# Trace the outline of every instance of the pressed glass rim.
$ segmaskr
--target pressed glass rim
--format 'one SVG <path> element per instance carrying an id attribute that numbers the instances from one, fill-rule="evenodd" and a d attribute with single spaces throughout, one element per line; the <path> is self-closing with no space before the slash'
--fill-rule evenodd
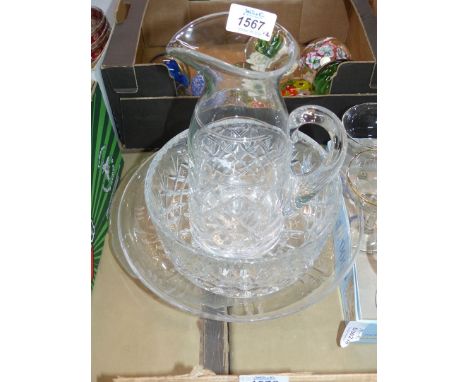
<path id="1" fill-rule="evenodd" d="M 216 58 L 203 53 L 197 53 L 204 58 L 206 62 L 234 75 L 252 79 L 270 79 L 276 77 L 280 77 L 294 66 L 294 65 L 299 59 L 299 48 L 296 41 L 289 31 L 276 22 L 275 28 L 283 32 L 290 44 L 291 48 L 290 57 L 286 64 L 276 70 L 265 72 L 255 71 L 238 67 Z M 229 12 L 220 12 L 204 16 L 190 22 L 174 34 L 167 46 L 166 50 L 170 53 L 171 49 L 179 49 L 174 46 L 177 42 L 176 36 L 180 35 L 186 28 L 197 26 L 209 20 L 223 17 L 227 19 Z M 234 32 L 226 31 L 230 33 L 236 33 Z"/>

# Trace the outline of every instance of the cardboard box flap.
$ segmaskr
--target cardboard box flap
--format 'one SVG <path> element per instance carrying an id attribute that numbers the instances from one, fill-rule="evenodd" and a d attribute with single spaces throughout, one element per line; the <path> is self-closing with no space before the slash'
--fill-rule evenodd
<path id="1" fill-rule="evenodd" d="M 345 42 L 352 51 L 354 60 L 363 60 L 376 61 L 377 55 L 377 35 L 376 31 L 377 25 L 376 17 L 372 14 L 370 6 L 366 0 L 352 0 L 347 3 L 350 26 L 348 36 Z"/>
<path id="2" fill-rule="evenodd" d="M 375 69 L 375 64 L 372 62 L 364 62 L 349 61 L 340 64 L 337 71 L 332 79 L 330 94 L 344 94 L 348 93 L 357 94 L 364 94 L 377 93 L 376 88 L 371 86 L 369 82 Z M 366 85 L 367 82 L 367 89 Z"/>
<path id="3" fill-rule="evenodd" d="M 148 6 L 145 17 L 143 21 L 142 30 L 143 38 L 145 47 L 166 46 L 173 35 L 190 21 L 189 16 L 189 0 L 173 0 L 169 1 L 165 0 L 148 0 Z"/>
<path id="4" fill-rule="evenodd" d="M 289 382 L 377 382 L 377 375 L 369 373 L 343 374 L 302 374 L 296 373 L 294 374 L 273 374 L 276 375 L 282 375 L 289 376 Z M 213 376 L 201 378 L 196 378 L 188 376 L 147 377 L 128 378 L 122 377 L 114 378 L 113 382 L 191 382 L 200 380 L 200 382 L 239 382 L 239 376 L 229 375 L 222 376 Z M 268 373 L 266 374 L 255 374 L 258 375 L 272 375 L 272 373 Z"/>
<path id="5" fill-rule="evenodd" d="M 175 376 L 148 377 L 126 378 L 120 377 L 112 379 L 115 382 L 239 382 L 239 375 L 217 375 L 210 371 L 203 369 L 199 366 L 194 368 L 190 374 Z M 331 374 L 296 373 L 295 373 L 274 373 L 275 376 L 287 376 L 290 382 L 377 382 L 377 375 L 374 373 L 367 373 Z M 263 373 L 257 373 L 254 375 L 264 375 Z M 272 375 L 272 373 L 268 373 L 267 375 Z"/>
<path id="6" fill-rule="evenodd" d="M 102 68 L 115 66 L 120 67 L 130 67 L 134 65 L 138 43 L 140 39 L 141 24 L 147 7 L 148 0 L 121 0 L 121 1 L 115 14 L 124 16 L 117 17 L 117 21 L 114 27 L 103 63 Z M 120 42 L 118 44 L 112 43 L 112 40 Z M 126 16 L 126 18 L 120 19 Z"/>
<path id="7" fill-rule="evenodd" d="M 371 6 L 373 5 L 367 0 L 353 0 L 354 7 L 356 8 L 356 13 L 359 17 L 362 24 L 364 28 L 367 33 L 368 41 L 372 50 L 375 61 L 377 58 L 377 18 L 375 13 Z M 375 1 L 375 7 L 376 5 L 376 0 Z"/>
<path id="8" fill-rule="evenodd" d="M 228 11 L 232 2 L 246 5 L 275 13 L 278 17 L 277 22 L 290 31 L 300 44 L 304 44 L 316 38 L 332 35 L 344 41 L 347 37 L 349 23 L 345 5 L 343 0 L 291 0 L 286 2 L 282 0 L 271 0 L 267 2 L 258 0 L 197 1 L 175 0 L 168 2 L 164 0 L 148 0 L 148 8 L 143 22 L 142 29 L 145 47 L 165 46 L 176 31 L 192 20 L 212 13 Z"/>
<path id="9" fill-rule="evenodd" d="M 295 36 L 299 43 L 304 44 L 314 39 L 329 36 L 335 37 L 342 41 L 346 41 L 348 35 L 349 23 L 345 5 L 343 0 L 304 0 L 303 3 L 302 17 L 300 21 L 300 32 L 299 36 Z"/>
<path id="10" fill-rule="evenodd" d="M 296 38 L 298 38 L 301 26 L 301 19 L 303 4 L 303 0 L 292 0 L 286 1 L 276 0 L 265 2 L 266 1 L 239 0 L 237 1 L 191 1 L 189 9 L 190 11 L 189 15 L 191 20 L 216 12 L 225 12 L 229 11 L 231 3 L 235 3 L 240 4 L 274 13 L 278 16 L 277 22 L 287 29 Z"/>

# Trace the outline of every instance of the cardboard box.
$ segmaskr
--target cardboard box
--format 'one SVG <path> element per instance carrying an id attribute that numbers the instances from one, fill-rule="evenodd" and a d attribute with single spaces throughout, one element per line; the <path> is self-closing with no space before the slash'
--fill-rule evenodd
<path id="1" fill-rule="evenodd" d="M 191 20 L 215 12 L 228 11 L 231 1 L 200 1 L 174 0 L 170 2 L 162 0 L 122 0 L 117 10 L 115 27 L 102 66 L 102 73 L 117 130 L 121 142 L 126 149 L 149 149 L 160 148 L 171 138 L 188 127 L 198 97 L 175 97 L 175 87 L 165 65 L 149 63 L 155 55 L 162 52 L 172 35 Z M 327 98 L 337 94 L 376 94 L 375 84 L 371 86 L 374 70 L 375 56 L 373 52 L 375 36 L 370 39 L 369 34 L 376 35 L 367 31 L 355 4 L 350 0 L 293 0 L 286 2 L 278 0 L 260 1 L 251 0 L 235 2 L 277 13 L 278 22 L 290 31 L 302 46 L 316 38 L 333 35 L 345 42 L 350 50 L 354 61 L 341 64 L 333 81 L 330 96 L 285 97 L 286 105 L 290 111 L 296 107 L 307 104 L 328 105 Z M 346 107 L 343 102 L 334 112 L 338 113 Z"/>
<path id="2" fill-rule="evenodd" d="M 321 378 L 325 381 L 352 381 L 361 376 L 363 381 L 371 375 L 375 381 L 376 363 L 376 345 L 372 344 L 340 348 L 338 330 L 343 320 L 338 288 L 320 302 L 298 313 L 273 320 L 248 323 L 227 323 L 202 319 L 177 309 L 159 299 L 126 273 L 112 253 L 112 242 L 106 239 L 92 296 L 92 382 L 109 382 L 118 377 L 179 376 L 190 372 L 194 366 L 199 365 L 218 374 L 231 374 L 230 379 L 237 382 L 238 375 L 267 373 L 271 375 L 278 373 L 294 373 L 294 377 L 301 378 L 303 371 L 309 377 Z M 150 153 L 122 153 L 125 162 L 122 177 L 129 176 L 136 167 L 149 157 Z M 339 249 L 341 240 L 336 240 L 336 245 Z M 291 377 L 290 382 L 300 381 Z"/>
<path id="3" fill-rule="evenodd" d="M 92 263 L 91 268 L 91 286 L 94 287 L 94 281 L 100 260 L 105 238 L 108 228 L 109 213 L 112 197 L 118 185 L 123 166 L 123 159 L 120 152 L 117 138 L 114 133 L 112 125 L 99 86 L 97 82 L 92 82 L 91 93 L 91 137 L 92 141 L 91 162 L 91 204 L 91 259 Z"/>

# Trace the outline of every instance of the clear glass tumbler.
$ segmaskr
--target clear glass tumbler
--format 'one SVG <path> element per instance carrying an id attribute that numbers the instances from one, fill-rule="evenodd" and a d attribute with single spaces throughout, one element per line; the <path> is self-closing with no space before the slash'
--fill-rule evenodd
<path id="1" fill-rule="evenodd" d="M 366 150 L 355 155 L 351 160 L 346 171 L 346 177 L 348 185 L 354 196 L 362 206 L 365 221 L 363 238 L 360 245 L 360 250 L 372 254 L 376 254 L 377 250 L 377 150 Z"/>
<path id="2" fill-rule="evenodd" d="M 342 117 L 342 121 L 348 137 L 348 153 L 350 158 L 351 158 L 360 152 L 371 149 L 377 149 L 377 103 L 364 103 L 353 106 L 346 111 Z"/>

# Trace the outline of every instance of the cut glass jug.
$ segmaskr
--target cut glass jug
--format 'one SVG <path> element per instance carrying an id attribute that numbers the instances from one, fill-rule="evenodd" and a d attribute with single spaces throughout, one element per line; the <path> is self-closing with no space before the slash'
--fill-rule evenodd
<path id="1" fill-rule="evenodd" d="M 197 103 L 190 125 L 188 139 L 189 164 L 188 173 L 191 195 L 189 203 L 192 239 L 203 250 L 213 255 L 231 258 L 256 258 L 269 252 L 281 239 L 286 218 L 305 205 L 331 181 L 335 179 L 344 159 L 347 144 L 346 135 L 340 121 L 330 110 L 317 106 L 302 106 L 289 115 L 279 91 L 279 79 L 296 66 L 299 56 L 299 48 L 293 36 L 285 29 L 276 23 L 272 34 L 276 49 L 265 49 L 266 42 L 225 30 L 228 13 L 217 13 L 195 20 L 176 33 L 167 46 L 167 53 L 202 73 L 205 79 L 205 91 Z M 330 139 L 324 148 L 314 141 L 301 139 L 297 129 L 304 124 L 319 126 L 328 132 Z M 257 43 L 260 49 L 247 57 L 245 52 Z M 334 199 L 327 208 L 337 211 L 338 205 Z M 238 59 L 243 65 L 231 64 Z"/>

